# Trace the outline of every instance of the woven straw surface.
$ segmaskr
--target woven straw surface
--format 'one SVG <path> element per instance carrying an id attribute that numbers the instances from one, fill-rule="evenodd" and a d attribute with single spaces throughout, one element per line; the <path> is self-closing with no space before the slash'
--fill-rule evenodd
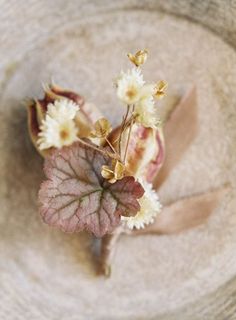
<path id="1" fill-rule="evenodd" d="M 234 49 L 221 39 L 221 34 L 228 43 L 236 45 L 236 39 L 230 36 L 235 29 L 232 16 L 235 11 L 235 1 L 201 1 L 94 1 L 5 1 L 1 0 L 0 97 L 0 142 L 1 198 L 0 233 L 0 319 L 6 320 L 51 319 L 182 319 L 236 319 L 236 266 L 235 169 L 236 108 L 236 55 Z M 31 146 L 26 129 L 26 112 L 21 102 L 26 96 L 42 96 L 41 82 L 48 82 L 53 77 L 55 82 L 74 89 L 99 106 L 106 116 L 116 124 L 123 111 L 117 102 L 111 81 L 122 67 L 127 68 L 125 53 L 148 46 L 151 54 L 144 71 L 146 78 L 152 80 L 165 78 L 170 84 L 169 95 L 162 107 L 173 104 L 182 93 L 195 83 L 198 89 L 199 107 L 199 135 L 160 191 L 159 197 L 166 201 L 208 190 L 228 181 L 232 183 L 233 192 L 228 194 L 207 224 L 198 228 L 176 236 L 122 238 L 118 245 L 111 278 L 107 280 L 95 277 L 93 260 L 90 248 L 92 239 L 87 234 L 67 235 L 43 225 L 37 213 L 37 191 L 42 178 L 42 161 Z M 203 28 L 197 21 L 208 27 Z M 208 30 L 213 29 L 215 34 Z"/>

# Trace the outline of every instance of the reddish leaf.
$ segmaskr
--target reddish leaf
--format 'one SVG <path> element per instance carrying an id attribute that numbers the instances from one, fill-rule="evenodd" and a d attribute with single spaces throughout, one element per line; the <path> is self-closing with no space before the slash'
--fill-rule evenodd
<path id="1" fill-rule="evenodd" d="M 76 141 L 72 146 L 66 147 L 60 150 L 55 150 L 50 157 L 46 159 L 44 170 L 48 180 L 42 183 L 39 193 L 40 213 L 47 224 L 59 227 L 64 231 L 71 232 L 86 230 L 91 231 L 95 236 L 100 237 L 107 233 L 111 232 L 120 222 L 120 215 L 126 215 L 130 216 L 135 215 L 140 208 L 137 199 L 143 195 L 144 191 L 140 183 L 136 182 L 133 177 L 125 177 L 113 184 L 109 184 L 100 174 L 102 165 L 109 164 L 110 159 L 98 152 Z"/>

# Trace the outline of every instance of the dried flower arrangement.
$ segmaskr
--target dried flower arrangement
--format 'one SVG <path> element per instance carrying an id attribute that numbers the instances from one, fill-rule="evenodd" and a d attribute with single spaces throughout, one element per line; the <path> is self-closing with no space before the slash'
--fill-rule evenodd
<path id="1" fill-rule="evenodd" d="M 104 118 L 95 106 L 86 102 L 79 94 L 59 87 L 53 84 L 45 88 L 45 95 L 43 99 L 33 100 L 28 105 L 28 126 L 32 141 L 38 151 L 45 159 L 44 169 L 47 180 L 41 184 L 39 195 L 39 211 L 45 223 L 58 227 L 66 232 L 75 232 L 86 230 L 102 240 L 99 264 L 99 270 L 106 275 L 110 274 L 111 259 L 116 240 L 122 232 L 132 235 L 156 233 L 173 233 L 202 223 L 210 215 L 225 191 L 225 186 L 209 192 L 182 199 L 174 203 L 161 206 L 156 190 L 165 180 L 197 133 L 196 108 L 196 93 L 194 89 L 181 101 L 164 126 L 165 135 L 170 141 L 169 146 L 164 144 L 163 133 L 163 124 L 157 116 L 155 101 L 164 97 L 167 86 L 166 81 L 160 81 L 155 84 L 148 84 L 144 81 L 141 68 L 148 56 L 147 50 L 141 50 L 134 54 L 127 54 L 134 67 L 126 72 L 121 72 L 115 82 L 117 96 L 124 106 L 125 111 L 120 126 L 113 129 L 108 119 Z M 188 127 L 188 135 L 184 134 Z M 154 179 L 159 171 L 158 179 Z"/>

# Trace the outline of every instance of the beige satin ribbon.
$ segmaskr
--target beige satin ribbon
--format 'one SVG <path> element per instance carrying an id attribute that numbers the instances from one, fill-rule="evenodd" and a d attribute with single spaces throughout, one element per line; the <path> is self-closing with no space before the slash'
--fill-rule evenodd
<path id="1" fill-rule="evenodd" d="M 204 223 L 211 214 L 223 197 L 229 190 L 228 184 L 223 186 L 211 191 L 178 200 L 168 205 L 164 206 L 162 211 L 156 218 L 154 223 L 148 226 L 144 229 L 132 231 L 131 235 L 158 234 L 172 234 L 179 233 L 183 231 L 197 226 Z"/>

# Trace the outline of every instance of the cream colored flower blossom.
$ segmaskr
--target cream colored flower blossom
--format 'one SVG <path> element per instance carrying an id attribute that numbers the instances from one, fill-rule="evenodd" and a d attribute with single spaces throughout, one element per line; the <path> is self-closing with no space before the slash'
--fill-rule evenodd
<path id="1" fill-rule="evenodd" d="M 143 126 L 149 128 L 147 127 L 153 128 L 157 126 L 158 122 L 158 117 L 156 113 L 154 104 L 152 100 L 150 99 L 149 99 L 145 101 L 145 104 L 139 104 L 136 106 L 134 114 L 136 123 L 143 125 Z"/>
<path id="2" fill-rule="evenodd" d="M 38 135 L 38 140 L 37 142 L 40 150 L 48 149 L 52 147 L 59 148 L 72 144 L 77 138 L 78 129 L 75 124 L 74 119 L 79 108 L 74 102 L 68 99 L 61 99 L 49 104 L 45 119 L 42 121 L 42 125 L 40 127 L 40 132 Z"/>
<path id="3" fill-rule="evenodd" d="M 117 95 L 119 99 L 123 102 L 128 105 L 132 105 L 136 103 L 140 98 L 140 91 L 144 84 L 143 75 L 141 74 L 141 70 L 138 68 L 134 68 L 132 69 L 127 71 L 127 73 L 122 72 L 118 78 L 116 83 L 117 85 Z"/>
<path id="4" fill-rule="evenodd" d="M 153 98 L 154 93 L 155 95 L 155 91 L 156 87 L 155 84 L 147 84 L 143 85 L 143 86 L 140 91 L 140 101 L 151 98 Z"/>
<path id="5" fill-rule="evenodd" d="M 140 93 L 140 100 L 136 103 L 134 113 L 135 118 L 137 123 L 141 124 L 146 127 L 155 127 L 158 121 L 158 118 L 156 112 L 155 104 L 154 100 L 153 95 L 155 91 L 155 85 L 149 84 L 151 85 L 144 85 L 141 90 Z"/>
<path id="6" fill-rule="evenodd" d="M 39 137 L 37 142 L 39 146 L 39 149 L 42 150 L 47 149 L 52 147 L 59 148 L 70 145 L 77 140 L 77 137 L 78 129 L 76 126 L 74 121 L 70 119 L 62 121 L 58 121 L 52 118 L 48 115 L 47 115 L 45 120 L 43 120 L 42 125 L 40 129 Z"/>
<path id="7" fill-rule="evenodd" d="M 57 100 L 52 103 L 48 104 L 47 114 L 53 119 L 62 122 L 66 119 L 68 120 L 71 119 L 71 120 L 75 118 L 77 111 L 79 111 L 79 106 L 72 101 L 73 100 L 65 99 L 59 99 L 61 100 Z"/>
<path id="8" fill-rule="evenodd" d="M 134 228 L 139 229 L 143 228 L 147 225 L 153 223 L 155 218 L 161 211 L 162 206 L 161 205 L 157 194 L 152 188 L 152 184 L 148 183 L 145 181 L 140 179 L 139 181 L 142 185 L 145 191 L 145 192 L 141 199 L 139 199 L 140 207 L 141 207 L 139 212 L 133 217 L 123 217 L 122 215 L 122 220 L 124 223 L 129 229 L 133 229 Z"/>

